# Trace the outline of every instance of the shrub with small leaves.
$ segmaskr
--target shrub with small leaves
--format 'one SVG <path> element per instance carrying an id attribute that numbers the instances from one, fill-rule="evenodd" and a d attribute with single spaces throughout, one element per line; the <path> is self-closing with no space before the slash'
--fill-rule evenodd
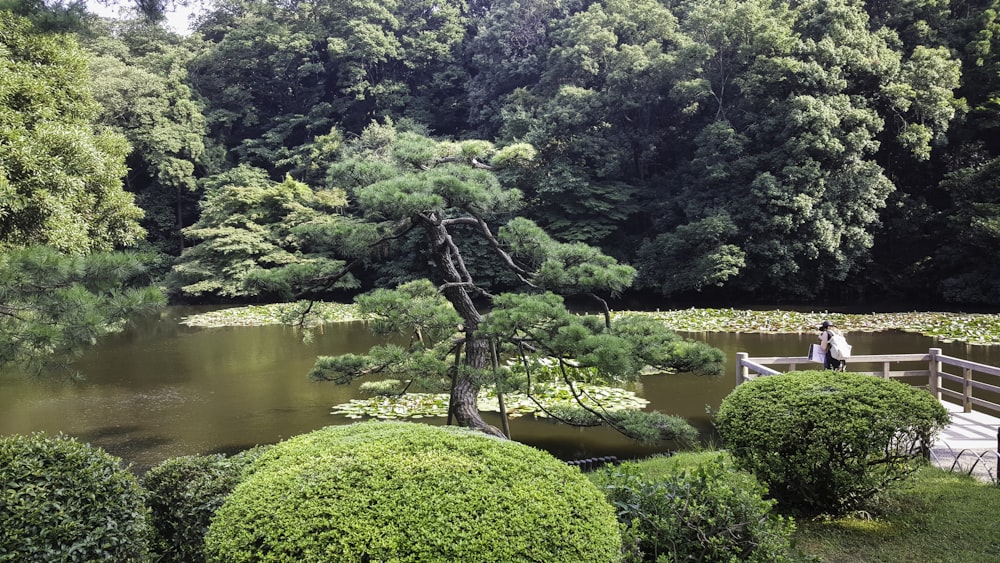
<path id="1" fill-rule="evenodd" d="M 64 436 L 53 436 L 37 433 L 29 436 L 14 435 L 0 438 L 0 562 L 40 562 L 143 561 L 148 554 L 150 528 L 141 488 L 133 475 L 122 466 L 121 460 L 100 449 Z"/>
<path id="2" fill-rule="evenodd" d="M 790 561 L 791 538 L 794 528 L 792 521 L 771 511 L 775 502 L 762 498 L 767 491 L 752 475 L 734 470 L 730 463 L 716 458 L 689 470 L 681 470 L 657 479 L 650 479 L 636 463 L 629 462 L 600 471 L 593 479 L 606 490 L 609 501 L 617 508 L 619 520 L 625 528 L 623 535 L 628 544 L 626 560 L 657 562 L 690 561 L 717 562 L 777 562 Z"/>
<path id="3" fill-rule="evenodd" d="M 812 515 L 823 513 L 838 514 L 863 507 L 893 482 L 903 479 L 923 464 L 925 452 L 935 436 L 950 421 L 946 408 L 928 392 L 901 383 L 867 375 L 826 371 L 805 371 L 758 378 L 739 386 L 723 400 L 715 419 L 720 436 L 739 467 L 751 471 L 768 486 L 770 493 L 782 506 Z"/>
<path id="4" fill-rule="evenodd" d="M 261 446 L 230 456 L 221 454 L 186 456 L 169 459 L 154 467 L 142 477 L 141 484 L 148 492 L 147 503 L 151 511 L 154 532 L 153 549 L 159 561 L 197 563 L 205 560 L 203 548 L 204 538 L 212 516 L 232 490 L 243 478 L 249 466 L 267 447 Z"/>
<path id="5" fill-rule="evenodd" d="M 279 561 L 395 561 L 571 561 L 575 563 L 619 561 L 621 542 L 614 512 L 602 494 L 580 471 L 535 448 L 465 429 L 398 422 L 366 422 L 345 426 L 333 426 L 296 437 L 272 447 L 255 462 L 245 480 L 237 486 L 216 513 L 205 540 L 206 559 L 225 563 Z"/>

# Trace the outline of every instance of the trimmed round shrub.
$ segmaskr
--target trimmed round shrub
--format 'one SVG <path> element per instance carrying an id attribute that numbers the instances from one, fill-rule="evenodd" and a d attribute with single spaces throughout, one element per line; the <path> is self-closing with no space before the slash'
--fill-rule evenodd
<path id="1" fill-rule="evenodd" d="M 37 433 L 30 436 L 17 435 L 0 438 L 0 561 L 19 562 L 35 561 L 56 562 L 112 561 L 123 562 L 143 560 L 147 556 L 150 529 L 142 491 L 135 477 L 122 466 L 121 460 L 100 449 L 61 435 L 53 437 Z"/>
<path id="2" fill-rule="evenodd" d="M 232 490 L 243 478 L 250 465 L 267 448 L 258 447 L 230 456 L 220 454 L 197 456 L 186 456 L 169 459 L 154 467 L 142 477 L 141 484 L 147 491 L 147 504 L 151 511 L 151 520 L 154 532 L 153 549 L 159 561 L 197 563 L 205 560 L 203 548 L 204 538 L 212 516 Z"/>
<path id="3" fill-rule="evenodd" d="M 721 457 L 685 470 L 680 470 L 655 479 L 650 477 L 639 463 L 628 462 L 599 472 L 595 478 L 606 492 L 609 500 L 617 509 L 620 521 L 626 528 L 624 535 L 628 543 L 629 561 L 659 561 L 748 562 L 775 563 L 793 560 L 790 555 L 794 525 L 792 521 L 773 512 L 774 500 L 764 500 L 766 489 L 750 474 L 734 470 L 731 463 Z"/>
<path id="4" fill-rule="evenodd" d="M 296 437 L 272 447 L 255 462 L 248 477 L 236 487 L 216 513 L 204 542 L 208 560 L 230 563 L 246 561 L 483 561 L 595 562 L 620 560 L 621 542 L 614 511 L 602 494 L 581 472 L 538 449 L 464 429 L 399 422 L 367 422 L 344 426 L 333 426 Z"/>
<path id="5" fill-rule="evenodd" d="M 867 375 L 825 371 L 805 371 L 758 378 L 739 386 L 723 400 L 715 419 L 719 434 L 740 468 L 750 470 L 767 485 L 771 496 L 783 506 L 810 514 L 838 514 L 864 506 L 894 481 L 902 480 L 922 464 L 934 437 L 950 421 L 946 409 L 929 393 L 902 383 Z"/>

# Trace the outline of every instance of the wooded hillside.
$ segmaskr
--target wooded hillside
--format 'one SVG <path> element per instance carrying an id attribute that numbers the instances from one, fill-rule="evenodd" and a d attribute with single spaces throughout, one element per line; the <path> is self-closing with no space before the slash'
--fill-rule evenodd
<path id="1" fill-rule="evenodd" d="M 376 153 L 390 135 L 397 159 L 426 163 L 423 138 L 534 147 L 530 165 L 494 170 L 498 182 L 524 196 L 516 215 L 530 220 L 561 242 L 590 244 L 637 270 L 634 290 L 652 299 L 699 299 L 721 305 L 734 301 L 918 300 L 939 307 L 1000 305 L 1000 134 L 999 0 L 688 0 L 222 0 L 202 12 L 191 36 L 176 36 L 148 20 L 102 21 L 54 1 L 0 1 L 0 139 L 0 249 L 55 242 L 71 250 L 126 244 L 136 237 L 131 201 L 143 211 L 144 242 L 177 299 L 268 299 L 281 293 L 257 272 L 299 266 L 299 279 L 320 278 L 362 256 L 340 237 L 360 217 L 349 186 L 377 182 L 386 172 Z M 327 287 L 336 296 L 429 276 L 429 257 L 412 233 L 380 244 L 384 260 L 363 262 Z M 113 211 L 122 219 L 85 230 L 67 228 L 68 215 L 45 219 L 38 194 L 71 193 L 79 208 L 91 208 L 81 194 L 103 194 L 123 137 L 131 147 Z M 85 65 L 86 79 L 60 82 L 73 99 L 47 88 L 16 85 L 30 43 L 73 45 L 74 60 L 53 65 Z M 89 156 L 66 162 L 52 144 L 72 141 L 64 128 L 57 136 L 25 124 L 25 111 L 56 112 L 75 99 L 74 144 Z M 517 281 L 488 268 L 473 274 L 487 287 L 502 288 Z M 473 246 L 461 250 L 470 270 L 491 249 Z M 136 2 L 159 18 L 164 3 Z M 316 249 L 341 248 L 317 263 Z M 38 178 L 41 169 L 63 171 L 60 177 Z M 91 191 L 66 188 L 86 180 Z"/>

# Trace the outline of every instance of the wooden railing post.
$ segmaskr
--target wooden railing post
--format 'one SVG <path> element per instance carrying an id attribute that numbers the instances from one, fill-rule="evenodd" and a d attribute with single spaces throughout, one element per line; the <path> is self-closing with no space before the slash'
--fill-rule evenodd
<path id="1" fill-rule="evenodd" d="M 963 412 L 968 413 L 972 412 L 972 382 L 973 370 L 970 368 L 963 368 Z"/>
<path id="2" fill-rule="evenodd" d="M 749 371 L 744 362 L 749 358 L 749 354 L 745 352 L 737 352 L 737 363 L 736 384 L 737 386 L 747 380 Z"/>
<path id="3" fill-rule="evenodd" d="M 938 356 L 942 354 L 942 349 L 938 348 L 929 348 L 929 358 L 929 389 L 932 394 L 937 400 L 941 400 L 940 383 L 941 379 L 940 375 L 941 369 L 941 363 L 938 359 Z"/>

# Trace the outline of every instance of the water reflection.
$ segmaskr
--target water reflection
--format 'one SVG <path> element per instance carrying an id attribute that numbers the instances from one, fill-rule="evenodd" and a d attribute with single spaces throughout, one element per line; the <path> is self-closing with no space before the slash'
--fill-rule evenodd
<path id="1" fill-rule="evenodd" d="M 313 338 L 304 342 L 301 332 L 286 326 L 202 329 L 178 325 L 179 319 L 200 309 L 175 307 L 129 331 L 109 338 L 83 356 L 76 366 L 87 376 L 84 381 L 72 382 L 57 378 L 31 378 L 12 373 L 0 374 L 0 434 L 42 432 L 71 434 L 132 462 L 140 471 L 170 457 L 196 453 L 233 452 L 258 444 L 272 443 L 331 424 L 346 424 L 352 420 L 329 414 L 332 406 L 358 396 L 357 384 L 344 386 L 309 381 L 306 376 L 316 356 L 363 352 L 377 342 L 360 323 L 333 324 L 315 332 Z M 782 335 L 726 333 L 688 334 L 723 350 L 727 361 L 726 373 L 718 378 L 683 375 L 645 377 L 641 383 L 641 394 L 651 401 L 650 408 L 689 419 L 707 435 L 711 436 L 710 414 L 735 385 L 735 354 L 743 350 L 754 356 L 804 355 L 816 333 Z M 609 429 L 581 429 L 521 418 L 511 421 L 513 438 L 551 451 L 566 460 L 597 455 L 642 456 L 661 450 L 638 446 Z M 972 346 L 940 343 L 936 340 L 906 333 L 849 334 L 855 354 L 924 353 L 931 347 L 945 348 L 945 353 L 1000 366 L 1000 346 Z M 443 424 L 443 419 L 427 423 Z"/>

